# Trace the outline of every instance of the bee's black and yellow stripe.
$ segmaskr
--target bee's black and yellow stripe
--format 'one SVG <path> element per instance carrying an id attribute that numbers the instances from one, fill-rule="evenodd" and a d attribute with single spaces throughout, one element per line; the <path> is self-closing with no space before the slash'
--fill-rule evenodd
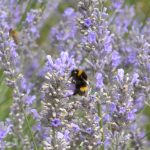
<path id="1" fill-rule="evenodd" d="M 87 78 L 87 76 L 84 70 L 74 69 L 73 71 L 72 69 L 71 75 L 72 79 L 72 83 L 76 84 L 75 85 L 75 88 L 74 95 L 78 94 L 81 95 L 85 94 L 86 91 L 88 91 Z"/>

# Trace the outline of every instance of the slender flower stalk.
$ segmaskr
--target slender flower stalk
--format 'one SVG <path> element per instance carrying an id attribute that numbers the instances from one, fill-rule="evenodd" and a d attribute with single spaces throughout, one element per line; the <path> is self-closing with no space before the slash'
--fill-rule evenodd
<path id="1" fill-rule="evenodd" d="M 98 115 L 100 118 L 99 124 L 102 135 L 101 139 L 103 139 L 100 141 L 104 142 L 104 137 L 103 126 L 102 113 L 101 115 L 102 111 L 101 110 L 101 106 L 98 102 L 97 105 Z M 104 145 L 102 143 L 101 150 L 104 150 Z"/>

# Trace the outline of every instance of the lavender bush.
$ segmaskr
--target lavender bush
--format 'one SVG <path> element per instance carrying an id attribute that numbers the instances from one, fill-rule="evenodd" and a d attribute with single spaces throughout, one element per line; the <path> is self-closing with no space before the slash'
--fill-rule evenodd
<path id="1" fill-rule="evenodd" d="M 145 126 L 150 119 L 143 113 L 146 107 L 149 108 L 150 104 L 150 36 L 149 27 L 150 23 L 148 19 L 144 22 L 141 22 L 136 13 L 134 6 L 129 6 L 125 1 L 113 0 L 109 1 L 103 0 L 83 0 L 70 2 L 74 7 L 67 7 L 61 14 L 58 8 L 66 1 L 31 0 L 31 1 L 0 0 L 0 64 L 5 83 L 12 93 L 11 97 L 12 101 L 9 109 L 9 113 L 8 117 L 0 121 L 0 149 L 35 150 L 143 150 L 148 150 L 150 145 L 148 138 L 149 131 L 145 131 Z M 73 95 L 74 91 L 74 87 L 69 78 L 71 71 L 76 68 L 83 69 L 88 74 L 89 90 L 85 95 Z M 53 19 L 58 22 L 47 30 L 48 36 L 43 42 L 41 37 L 45 28 L 47 23 L 51 23 Z"/>

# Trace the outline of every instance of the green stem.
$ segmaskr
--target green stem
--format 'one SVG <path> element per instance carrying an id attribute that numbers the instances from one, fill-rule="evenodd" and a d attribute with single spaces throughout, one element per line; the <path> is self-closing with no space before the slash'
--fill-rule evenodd
<path id="1" fill-rule="evenodd" d="M 36 143 L 34 139 L 34 137 L 32 133 L 32 131 L 30 127 L 29 122 L 23 107 L 22 106 L 23 113 L 25 117 L 25 119 L 27 123 L 27 125 L 29 129 L 30 133 L 34 146 L 35 150 L 38 150 Z"/>
<path id="2" fill-rule="evenodd" d="M 102 11 L 102 2 L 99 0 L 98 0 L 99 4 L 99 10 Z"/>
<path id="3" fill-rule="evenodd" d="M 17 3 L 18 4 L 22 3 L 21 2 L 21 0 L 18 0 Z"/>
<path id="4" fill-rule="evenodd" d="M 53 137 L 52 144 L 54 149 L 56 148 L 55 145 L 56 147 L 56 142 L 55 133 L 55 129 L 53 127 Z"/>
<path id="5" fill-rule="evenodd" d="M 79 150 L 83 150 L 83 144 L 82 142 L 79 146 Z"/>
<path id="6" fill-rule="evenodd" d="M 149 8 L 143 20 L 142 26 L 141 26 L 140 30 L 141 32 L 146 23 L 148 18 L 149 18 L 150 9 Z"/>
<path id="7" fill-rule="evenodd" d="M 22 23 L 25 19 L 27 15 L 27 14 L 31 8 L 32 8 L 36 5 L 36 1 L 34 0 L 29 0 L 28 4 L 27 5 L 26 9 L 22 16 L 20 21 L 17 26 L 17 30 L 20 31 L 22 28 Z"/>
<path id="8" fill-rule="evenodd" d="M 102 117 L 101 106 L 99 102 L 97 104 L 98 115 L 100 118 L 99 124 L 100 126 L 100 130 L 102 134 L 102 138 L 101 136 L 102 140 L 100 141 L 104 142 L 104 135 L 103 128 L 102 120 L 103 122 Z M 104 143 L 103 144 L 101 147 L 101 150 L 104 150 Z"/>

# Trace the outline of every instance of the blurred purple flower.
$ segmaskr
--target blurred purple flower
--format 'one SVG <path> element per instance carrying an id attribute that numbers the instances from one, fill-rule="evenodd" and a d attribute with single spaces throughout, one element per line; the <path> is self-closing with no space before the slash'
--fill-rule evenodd
<path id="1" fill-rule="evenodd" d="M 6 137 L 6 136 L 8 132 L 8 131 L 0 128 L 0 140 L 1 140 Z"/>
<path id="2" fill-rule="evenodd" d="M 72 8 L 66 8 L 63 15 L 65 16 L 69 16 L 68 17 L 72 15 L 74 13 L 74 9 Z"/>
<path id="3" fill-rule="evenodd" d="M 108 148 L 111 142 L 109 138 L 105 138 L 104 145 L 105 149 L 109 149 Z"/>
<path id="4" fill-rule="evenodd" d="M 56 39 L 59 41 L 63 41 L 64 39 L 64 35 L 65 35 L 64 31 L 60 31 L 60 32 L 56 34 Z"/>
<path id="5" fill-rule="evenodd" d="M 119 113 L 124 114 L 126 112 L 126 108 L 124 107 L 120 107 L 119 109 Z"/>
<path id="6" fill-rule="evenodd" d="M 51 126 L 55 127 L 59 127 L 61 124 L 61 120 L 58 118 L 54 118 L 51 122 Z"/>
<path id="7" fill-rule="evenodd" d="M 32 130 L 35 131 L 40 131 L 38 132 L 42 131 L 42 127 L 40 123 L 38 123 L 32 127 Z"/>
<path id="8" fill-rule="evenodd" d="M 88 41 L 91 43 L 95 43 L 96 41 L 96 33 L 92 31 L 88 33 Z"/>
<path id="9" fill-rule="evenodd" d="M 7 12 L 2 11 L 0 17 L 0 19 L 6 19 L 8 14 L 7 13 Z"/>
<path id="10" fill-rule="evenodd" d="M 69 130 L 65 130 L 64 133 L 64 137 L 67 143 L 68 142 L 70 141 L 70 131 Z"/>
<path id="11" fill-rule="evenodd" d="M 104 85 L 103 82 L 103 75 L 101 73 L 97 73 L 96 76 L 96 88 L 100 88 Z"/>
<path id="12" fill-rule="evenodd" d="M 84 20 L 84 26 L 89 27 L 92 25 L 92 22 L 90 18 L 88 18 Z"/>
<path id="13" fill-rule="evenodd" d="M 139 82 L 139 74 L 138 73 L 134 73 L 133 76 L 131 83 L 134 84 L 136 83 L 137 85 Z"/>
<path id="14" fill-rule="evenodd" d="M 71 126 L 74 132 L 79 132 L 80 130 L 80 128 L 77 124 L 71 123 Z"/>
<path id="15" fill-rule="evenodd" d="M 27 80 L 24 78 L 22 78 L 20 85 L 22 90 L 26 90 L 28 86 L 27 84 Z"/>
<path id="16" fill-rule="evenodd" d="M 113 102 L 111 102 L 110 107 L 111 108 L 109 108 L 111 113 L 115 112 L 116 110 L 117 112 L 116 104 Z"/>
<path id="17" fill-rule="evenodd" d="M 25 103 L 29 105 L 34 104 L 32 103 L 36 100 L 36 96 L 34 94 L 33 96 L 29 95 L 26 97 L 25 98 Z"/>
<path id="18" fill-rule="evenodd" d="M 93 129 L 90 127 L 86 129 L 86 131 L 88 134 L 92 134 L 93 133 Z"/>
<path id="19" fill-rule="evenodd" d="M 122 82 L 124 78 L 124 69 L 120 68 L 122 69 L 118 69 L 118 76 L 120 81 Z"/>
<path id="20" fill-rule="evenodd" d="M 107 115 L 104 115 L 103 120 L 105 122 L 110 122 L 111 120 L 111 118 L 109 114 L 105 114 Z"/>
<path id="21" fill-rule="evenodd" d="M 108 34 L 110 34 L 109 31 L 107 31 L 105 37 L 106 35 L 104 43 L 104 50 L 108 53 L 110 53 L 112 50 L 112 43 L 111 45 L 112 37 Z"/>
<path id="22" fill-rule="evenodd" d="M 99 123 L 100 119 L 100 117 L 99 116 L 95 116 L 94 119 L 95 123 Z"/>
<path id="23" fill-rule="evenodd" d="M 131 111 L 127 113 L 127 119 L 131 121 L 133 121 L 135 118 L 135 112 L 133 111 Z"/>
<path id="24" fill-rule="evenodd" d="M 16 53 L 15 45 L 14 41 L 10 41 L 9 43 L 6 43 L 10 45 L 11 49 L 10 50 L 11 54 L 11 58 L 14 59 L 18 56 L 17 51 Z"/>
<path id="25" fill-rule="evenodd" d="M 131 65 L 129 64 L 135 65 L 136 65 L 137 58 L 136 60 L 137 54 L 135 52 L 131 52 L 131 54 L 130 52 L 125 61 L 126 66 L 127 65 Z"/>
<path id="26" fill-rule="evenodd" d="M 0 141 L 6 137 L 10 130 L 10 126 L 5 126 L 3 122 L 0 122 Z"/>
<path id="27" fill-rule="evenodd" d="M 57 138 L 59 139 L 63 139 L 64 136 L 63 133 L 59 132 L 57 134 Z"/>
<path id="28" fill-rule="evenodd" d="M 121 62 L 121 58 L 120 54 L 116 51 L 113 51 L 112 54 L 112 65 L 113 67 L 117 67 Z"/>
<path id="29" fill-rule="evenodd" d="M 136 123 L 134 123 L 130 125 L 130 130 L 133 131 L 137 130 L 138 126 Z"/>
<path id="30" fill-rule="evenodd" d="M 110 0 L 112 1 L 112 5 L 113 5 L 115 9 L 120 9 L 123 3 L 123 1 L 119 0 Z"/>
<path id="31" fill-rule="evenodd" d="M 33 115 L 34 119 L 39 119 L 40 117 L 40 116 L 36 109 L 31 109 L 30 111 Z"/>
<path id="32" fill-rule="evenodd" d="M 33 12 L 32 11 L 27 13 L 26 21 L 29 23 L 33 23 L 35 18 L 35 16 Z"/>
<path id="33" fill-rule="evenodd" d="M 137 96 L 139 97 L 135 99 L 135 104 L 137 107 L 137 109 L 142 109 L 144 106 L 144 97 L 142 96 Z"/>

